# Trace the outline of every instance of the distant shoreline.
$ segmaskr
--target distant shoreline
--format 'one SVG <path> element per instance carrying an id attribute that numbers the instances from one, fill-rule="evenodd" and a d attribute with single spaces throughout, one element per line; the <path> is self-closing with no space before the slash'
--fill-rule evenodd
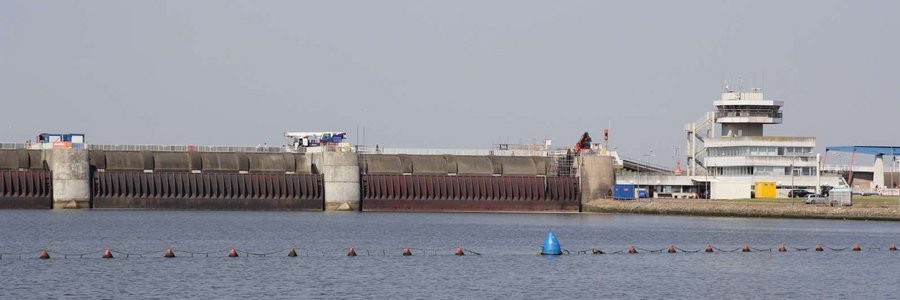
<path id="1" fill-rule="evenodd" d="M 813 219 L 879 220 L 884 221 L 900 221 L 900 207 L 857 206 L 835 207 L 819 205 L 809 205 L 801 203 L 753 202 L 720 201 L 714 200 L 649 199 L 628 201 L 605 199 L 598 199 L 583 204 L 582 211 L 589 213 L 593 212 L 602 213 L 626 213 L 637 214 L 730 217 L 790 218 Z"/>

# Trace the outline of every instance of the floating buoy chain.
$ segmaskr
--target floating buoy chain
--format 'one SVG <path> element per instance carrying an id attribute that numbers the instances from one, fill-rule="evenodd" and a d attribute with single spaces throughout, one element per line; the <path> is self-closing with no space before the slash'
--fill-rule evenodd
<path id="1" fill-rule="evenodd" d="M 770 252 L 774 249 L 772 248 L 763 249 L 757 248 L 751 248 L 753 247 L 749 248 L 753 251 L 758 252 Z"/>
<path id="2" fill-rule="evenodd" d="M 736 248 L 732 250 L 725 250 L 715 247 L 712 248 L 716 251 L 723 252 L 735 252 L 741 250 L 741 247 Z"/>
<path id="3" fill-rule="evenodd" d="M 693 253 L 699 252 L 703 250 L 702 249 L 696 250 L 686 250 L 676 247 L 675 248 L 675 249 L 682 252 Z"/>
<path id="4" fill-rule="evenodd" d="M 654 250 L 646 249 L 638 247 L 636 247 L 634 248 L 640 251 L 648 252 L 653 253 L 660 253 L 666 250 L 666 248 L 662 248 L 658 250 Z"/>
<path id="5" fill-rule="evenodd" d="M 159 250 L 151 251 L 136 252 L 136 253 L 125 251 L 114 249 L 110 249 L 111 252 L 124 255 L 127 257 L 135 256 L 140 257 L 144 257 L 142 256 L 147 255 L 166 252 L 168 249 Z"/>
<path id="6" fill-rule="evenodd" d="M 258 253 L 246 251 L 244 250 L 236 249 L 237 252 L 242 253 L 249 255 L 264 257 L 270 255 L 279 254 L 277 253 L 287 252 L 291 250 L 291 249 L 280 250 L 264 253 Z"/>
<path id="7" fill-rule="evenodd" d="M 176 250 L 170 247 L 163 250 L 156 250 L 140 252 L 132 252 L 105 248 L 101 250 L 78 253 L 68 253 L 42 249 L 38 251 L 38 258 L 48 259 L 52 256 L 65 258 L 74 257 L 82 258 L 86 256 L 101 253 L 103 258 L 112 258 L 116 256 L 133 257 L 142 257 L 154 254 L 165 253 L 162 257 L 173 258 L 176 252 L 190 254 L 190 258 L 199 255 L 208 257 L 212 254 L 220 255 L 225 252 L 229 257 L 250 256 L 258 256 L 263 257 L 287 252 L 287 256 L 292 257 L 300 256 L 296 247 L 268 252 L 254 252 L 232 248 L 222 251 L 204 251 Z M 717 252 L 773 252 L 776 248 L 754 248 L 746 244 L 734 249 L 721 249 L 708 244 L 705 249 L 691 250 L 680 248 L 672 244 L 664 248 L 658 249 L 647 249 L 629 245 L 628 250 L 605 251 L 601 248 L 595 248 L 580 250 L 562 249 L 559 254 L 621 254 L 625 253 L 636 254 L 640 252 L 647 253 L 695 253 L 703 251 L 708 253 Z M 462 256 L 467 254 L 482 255 L 481 253 L 460 247 L 445 249 L 430 249 L 405 247 L 398 253 L 403 256 L 422 255 L 449 255 Z M 835 248 L 817 244 L 813 247 L 802 248 L 796 247 L 790 247 L 795 251 L 805 252 L 813 249 L 818 252 L 827 250 L 836 252 L 850 250 L 856 252 L 864 249 L 873 250 L 880 250 L 884 248 L 874 247 L 864 248 L 858 243 L 854 243 L 851 247 Z M 348 251 L 347 248 L 315 250 L 324 255 L 333 255 L 337 252 L 347 250 L 346 256 L 357 256 L 357 251 L 363 252 L 365 256 L 371 256 L 370 249 L 361 250 L 350 247 Z M 0 252 L 0 259 L 12 257 L 21 258 L 26 255 L 35 254 L 34 250 L 24 252 Z M 787 252 L 788 247 L 782 243 L 777 247 L 777 252 Z M 382 250 L 382 256 L 388 256 L 388 253 L 397 254 L 396 250 Z M 897 251 L 896 243 L 892 243 L 887 249 L 891 251 Z M 305 249 L 306 256 L 310 256 L 311 250 Z"/>

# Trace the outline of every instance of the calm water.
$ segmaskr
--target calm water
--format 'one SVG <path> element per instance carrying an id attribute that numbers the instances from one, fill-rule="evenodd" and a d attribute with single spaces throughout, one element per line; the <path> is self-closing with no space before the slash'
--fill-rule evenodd
<path id="1" fill-rule="evenodd" d="M 887 251 L 888 244 L 900 241 L 900 222 L 837 221 L 571 214 L 469 214 L 107 211 L 0 211 L 0 253 L 33 251 L 21 259 L 7 254 L 0 261 L 0 299 L 76 297 L 80 298 L 532 298 L 557 295 L 563 298 L 646 298 L 698 296 L 728 298 L 896 298 L 900 292 L 900 253 Z M 838 249 L 860 242 L 865 251 L 714 253 L 579 255 L 544 257 L 535 255 L 547 230 L 553 227 L 565 249 L 582 250 L 598 247 L 607 251 L 624 250 L 631 244 L 648 249 L 660 249 L 671 243 L 688 250 L 697 250 L 709 243 L 723 249 L 734 249 L 746 242 L 756 248 L 772 248 L 783 242 L 790 247 L 812 247 L 816 242 Z M 37 249 L 46 248 L 59 253 L 92 252 L 106 247 L 133 253 L 159 251 L 149 256 L 126 258 L 119 252 L 114 260 L 102 260 L 97 252 L 82 258 L 64 258 L 56 253 L 51 260 L 36 260 Z M 207 257 L 191 257 L 183 251 L 178 258 L 164 259 L 161 251 L 170 245 L 177 250 L 218 251 Z M 252 252 L 282 251 L 266 257 L 227 258 L 224 251 L 231 247 Z M 457 245 L 484 255 L 450 256 Z M 343 254 L 353 245 L 361 256 L 350 259 Z M 402 247 L 413 247 L 414 257 L 400 257 Z M 301 257 L 285 257 L 290 247 L 296 247 Z"/>

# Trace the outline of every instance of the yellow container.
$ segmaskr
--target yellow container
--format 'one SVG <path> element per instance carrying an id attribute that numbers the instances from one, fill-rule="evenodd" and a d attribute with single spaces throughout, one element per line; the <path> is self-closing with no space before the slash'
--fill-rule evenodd
<path id="1" fill-rule="evenodd" d="M 755 198 L 776 198 L 776 182 L 756 182 L 755 189 Z"/>

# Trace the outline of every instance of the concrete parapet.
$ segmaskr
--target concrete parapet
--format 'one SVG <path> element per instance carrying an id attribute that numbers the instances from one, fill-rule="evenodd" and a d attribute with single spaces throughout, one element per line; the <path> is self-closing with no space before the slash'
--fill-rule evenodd
<path id="1" fill-rule="evenodd" d="M 203 171 L 217 171 L 221 172 L 225 171 L 230 172 L 239 172 L 239 164 L 238 157 L 233 153 L 216 153 L 208 152 L 199 154 Z"/>
<path id="2" fill-rule="evenodd" d="M 141 152 L 129 151 L 106 151 L 104 157 L 104 169 L 118 171 L 140 171 L 144 170 L 144 160 Z M 94 158 L 99 161 L 99 157 Z"/>
<path id="3" fill-rule="evenodd" d="M 535 171 L 535 175 L 547 176 L 550 171 L 551 167 L 552 159 L 549 157 L 532 157 L 534 163 Z"/>
<path id="4" fill-rule="evenodd" d="M 18 150 L 12 149 L 14 150 L 0 150 L 0 169 L 13 170 L 20 168 L 20 162 Z"/>
<path id="5" fill-rule="evenodd" d="M 596 199 L 609 198 L 612 196 L 612 190 L 615 184 L 615 176 L 614 171 L 613 158 L 608 156 L 581 156 L 576 162 L 579 166 L 579 173 L 581 184 L 582 201 L 586 203 Z"/>
<path id="6" fill-rule="evenodd" d="M 52 173 L 53 201 L 53 209 L 67 209 L 90 208 L 90 176 L 89 151 L 85 149 L 49 149 L 44 151 L 44 156 Z"/>
<path id="7" fill-rule="evenodd" d="M 294 154 L 295 167 L 294 171 L 298 174 L 313 174 L 312 159 L 308 155 L 304 154 Z"/>
<path id="8" fill-rule="evenodd" d="M 318 171 L 323 174 L 323 180 L 325 192 L 325 211 L 331 211 L 339 210 L 356 211 L 360 210 L 360 177 L 358 157 L 356 153 L 346 153 L 326 152 L 312 154 L 313 163 Z"/>
<path id="9" fill-rule="evenodd" d="M 403 172 L 402 164 L 399 156 L 395 155 L 390 155 L 376 154 L 374 155 L 366 155 L 365 158 L 367 168 L 365 173 L 376 175 L 383 175 L 402 174 Z"/>
<path id="10" fill-rule="evenodd" d="M 188 152 L 157 152 L 153 154 L 153 171 L 172 172 L 189 172 L 193 169 L 200 169 L 198 168 L 192 168 L 190 156 Z"/>
<path id="11" fill-rule="evenodd" d="M 490 175 L 494 174 L 494 166 L 489 156 L 455 156 L 455 160 L 458 168 L 457 175 Z"/>
<path id="12" fill-rule="evenodd" d="M 264 153 L 248 153 L 247 155 L 249 162 L 249 172 L 281 173 L 285 172 L 285 165 L 284 156 L 279 153 L 274 154 Z"/>
<path id="13" fill-rule="evenodd" d="M 532 176 L 536 175 L 534 160 L 530 157 L 524 156 L 509 156 L 505 157 L 497 157 L 501 167 L 501 174 L 505 176 Z"/>
<path id="14" fill-rule="evenodd" d="M 408 155 L 409 159 L 412 165 L 412 174 L 419 175 L 448 175 L 447 162 L 443 155 Z"/>

